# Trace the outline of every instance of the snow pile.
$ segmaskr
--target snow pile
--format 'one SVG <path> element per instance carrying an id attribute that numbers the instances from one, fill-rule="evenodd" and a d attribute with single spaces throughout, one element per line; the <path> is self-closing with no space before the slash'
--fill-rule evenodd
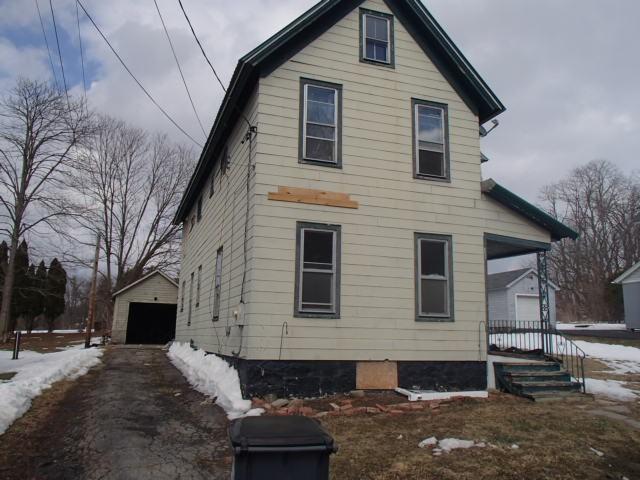
<path id="1" fill-rule="evenodd" d="M 556 328 L 563 331 L 568 330 L 626 330 L 626 325 L 623 323 L 606 323 L 584 324 L 561 323 L 557 323 Z"/>
<path id="2" fill-rule="evenodd" d="M 627 388 L 625 388 L 626 382 L 611 380 L 605 380 L 586 378 L 586 388 L 588 393 L 605 396 L 612 399 L 622 401 L 635 401 L 638 397 L 636 392 Z"/>
<path id="3" fill-rule="evenodd" d="M 43 354 L 31 351 L 20 352 L 19 360 L 11 360 L 12 351 L 0 351 L 0 372 L 18 372 L 15 376 L 7 381 L 0 383 L 0 434 L 4 433 L 10 425 L 30 408 L 32 400 L 55 382 L 67 378 L 74 379 L 87 373 L 88 369 L 100 363 L 99 357 L 103 354 L 102 350 L 94 348 L 85 349 L 76 348 L 59 352 Z"/>
<path id="4" fill-rule="evenodd" d="M 216 355 L 208 355 L 202 350 L 193 350 L 188 343 L 173 342 L 167 354 L 171 361 L 182 373 L 194 389 L 205 395 L 215 398 L 218 405 L 224 409 L 230 419 L 246 416 L 260 415 L 265 410 L 261 409 L 251 409 L 251 401 L 242 399 L 239 379 L 237 371 L 225 361 Z"/>
<path id="5" fill-rule="evenodd" d="M 448 453 L 455 449 L 466 449 L 475 447 L 480 448 L 486 447 L 485 442 L 476 442 L 472 440 L 464 440 L 453 438 L 446 438 L 438 441 L 435 437 L 430 437 L 423 440 L 418 444 L 418 448 L 433 447 L 433 455 L 438 456 L 443 453 Z"/>

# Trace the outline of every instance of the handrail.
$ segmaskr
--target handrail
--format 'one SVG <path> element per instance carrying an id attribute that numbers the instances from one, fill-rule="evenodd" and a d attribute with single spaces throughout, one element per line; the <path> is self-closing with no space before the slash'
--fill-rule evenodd
<path id="1" fill-rule="evenodd" d="M 498 351 L 518 354 L 533 355 L 549 359 L 560 363 L 568 372 L 573 380 L 579 383 L 582 391 L 586 394 L 586 385 L 584 371 L 584 360 L 586 356 L 585 352 L 581 349 L 571 340 L 553 326 L 545 327 L 538 321 L 496 320 L 490 320 L 487 325 L 488 349 L 489 353 Z"/>

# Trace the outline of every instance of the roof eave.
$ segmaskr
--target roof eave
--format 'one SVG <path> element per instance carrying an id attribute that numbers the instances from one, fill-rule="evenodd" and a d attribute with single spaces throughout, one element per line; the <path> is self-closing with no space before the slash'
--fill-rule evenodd
<path id="1" fill-rule="evenodd" d="M 566 225 L 552 217 L 545 212 L 497 183 L 492 179 L 482 180 L 482 192 L 493 199 L 537 224 L 549 232 L 553 241 L 558 241 L 564 238 L 569 238 L 575 240 L 579 237 L 578 233 Z"/>

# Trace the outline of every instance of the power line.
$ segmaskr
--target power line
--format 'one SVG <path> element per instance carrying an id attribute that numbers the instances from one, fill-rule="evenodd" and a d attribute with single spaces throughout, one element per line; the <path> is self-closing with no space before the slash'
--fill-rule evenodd
<path id="1" fill-rule="evenodd" d="M 54 11 L 53 7 L 52 0 L 49 0 L 50 8 L 52 16 L 53 23 L 58 53 L 61 69 L 66 98 L 67 98 L 67 103 L 69 103 L 68 91 L 66 79 L 60 46 L 58 33 L 57 28 Z"/>
<path id="2" fill-rule="evenodd" d="M 87 92 L 86 85 L 85 71 L 84 64 L 83 51 L 81 33 L 80 27 L 79 12 L 78 5 L 76 2 L 76 14 L 77 26 L 79 46 L 80 55 L 82 71 L 82 76 L 84 95 L 86 101 Z"/>
<path id="3" fill-rule="evenodd" d="M 76 0 L 77 4 L 79 4 L 85 14 L 119 61 L 127 72 L 151 101 L 171 123 L 195 144 L 202 148 L 202 145 L 192 137 L 163 109 L 137 78 L 129 68 L 114 48 L 90 15 L 80 0 Z"/>
<path id="4" fill-rule="evenodd" d="M 181 0 L 178 0 L 180 6 L 184 16 L 199 47 L 202 53 L 210 67 L 214 75 L 224 92 L 227 93 L 227 89 L 222 82 L 211 62 L 208 57 L 202 45 L 197 36 L 190 20 L 185 10 Z M 237 111 L 251 129 L 253 129 L 251 122 L 247 118 L 243 111 L 240 110 L 236 104 L 232 104 L 233 108 Z"/>
<path id="5" fill-rule="evenodd" d="M 47 50 L 53 77 L 57 90 L 60 90 L 60 88 L 55 70 L 51 53 L 50 49 L 45 30 L 44 24 L 38 2 L 38 0 L 34 0 L 37 10 L 39 18 L 44 39 Z"/>
<path id="6" fill-rule="evenodd" d="M 187 84 L 181 67 L 171 39 L 170 35 L 166 26 L 158 5 L 157 0 L 153 0 L 158 13 L 167 38 L 177 66 L 188 97 L 192 108 L 195 115 L 206 140 L 207 134 L 204 128 L 195 106 Z"/>
<path id="7" fill-rule="evenodd" d="M 178 0 L 179 4 L 184 15 L 188 23 L 192 33 L 202 53 L 214 74 L 215 77 L 219 83 L 225 93 L 227 92 L 226 88 L 221 80 L 212 64 L 203 48 L 203 47 L 196 34 L 189 18 L 184 8 L 181 0 Z"/>

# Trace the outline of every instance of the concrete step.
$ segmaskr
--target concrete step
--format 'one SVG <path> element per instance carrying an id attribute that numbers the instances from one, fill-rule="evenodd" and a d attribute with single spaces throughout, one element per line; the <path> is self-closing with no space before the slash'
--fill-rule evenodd
<path id="1" fill-rule="evenodd" d="M 592 400 L 589 395 L 585 395 L 579 391 L 546 391 L 526 395 L 526 397 L 531 399 L 537 402 L 574 401 Z"/>
<path id="2" fill-rule="evenodd" d="M 506 372 L 504 373 L 505 377 L 513 382 L 543 382 L 547 381 L 570 382 L 572 378 L 568 372 L 560 370 L 561 371 L 522 371 Z"/>
<path id="3" fill-rule="evenodd" d="M 563 391 L 580 391 L 580 384 L 576 382 L 562 381 L 545 381 L 543 382 L 513 382 L 514 388 L 522 393 L 527 394 L 552 391 L 554 392 Z"/>
<path id="4" fill-rule="evenodd" d="M 527 372 L 552 371 L 560 371 L 560 364 L 553 362 L 540 362 L 506 363 L 497 362 L 493 364 L 495 367 L 504 372 Z"/>

